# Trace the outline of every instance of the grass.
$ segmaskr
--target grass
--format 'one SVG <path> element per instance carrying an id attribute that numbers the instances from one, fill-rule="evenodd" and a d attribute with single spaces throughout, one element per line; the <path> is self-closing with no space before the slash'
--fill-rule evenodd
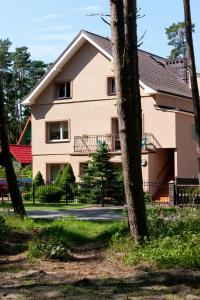
<path id="1" fill-rule="evenodd" d="M 23 220 L 14 216 L 8 215 L 4 216 L 6 223 L 11 230 L 17 230 L 18 232 L 31 233 L 31 239 L 28 246 L 30 257 L 39 257 L 51 259 L 68 260 L 70 256 L 71 249 L 87 244 L 89 248 L 91 244 L 99 243 L 106 246 L 110 245 L 113 252 L 113 257 L 120 259 L 127 265 L 143 265 L 153 268 L 200 268 L 200 210 L 193 208 L 186 208 L 182 209 L 174 208 L 164 208 L 148 207 L 148 224 L 150 236 L 150 240 L 141 246 L 136 245 L 130 238 L 128 231 L 127 221 L 124 219 L 118 222 L 107 222 L 79 221 L 73 217 L 63 218 L 55 220 L 33 220 L 28 218 Z"/>
<path id="2" fill-rule="evenodd" d="M 187 208 L 170 210 L 154 208 L 148 211 L 148 221 L 150 237 L 150 240 L 141 246 L 136 245 L 126 233 L 125 235 L 115 234 L 112 238 L 112 247 L 116 256 L 120 256 L 125 264 L 130 265 L 143 265 L 154 268 L 200 268 L 200 210 Z"/>
<path id="3" fill-rule="evenodd" d="M 48 211 L 59 211 L 73 209 L 77 209 L 88 208 L 92 206 L 91 204 L 72 203 L 66 204 L 65 202 L 57 203 L 49 203 L 51 204 L 45 203 L 36 203 L 33 205 L 32 203 L 24 202 L 25 207 L 26 211 L 41 211 L 39 210 Z M 7 210 L 12 209 L 12 205 L 10 201 L 6 201 L 2 204 L 1 202 L 0 207 L 0 211 L 4 211 Z"/>

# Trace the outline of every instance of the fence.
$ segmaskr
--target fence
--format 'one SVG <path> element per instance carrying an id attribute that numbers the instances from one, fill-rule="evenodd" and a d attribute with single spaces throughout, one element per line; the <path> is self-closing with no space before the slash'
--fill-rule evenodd
<path id="1" fill-rule="evenodd" d="M 52 183 L 47 183 L 43 186 L 36 187 L 30 183 L 26 183 L 20 182 L 19 185 L 23 201 L 26 203 L 34 204 L 41 203 L 57 203 L 61 201 L 63 203 L 88 203 L 104 205 L 105 204 L 120 205 L 124 205 L 125 203 L 124 187 L 123 182 L 119 181 L 111 182 L 91 182 L 85 183 L 79 182 L 65 187 L 61 189 Z M 144 198 L 149 202 L 160 204 L 168 204 L 179 206 L 200 205 L 200 187 L 196 184 L 181 184 L 177 182 L 164 183 L 148 182 L 143 182 L 143 188 L 146 193 Z M 9 192 L 7 184 L 7 183 L 0 183 L 0 198 L 3 203 L 10 200 Z"/>

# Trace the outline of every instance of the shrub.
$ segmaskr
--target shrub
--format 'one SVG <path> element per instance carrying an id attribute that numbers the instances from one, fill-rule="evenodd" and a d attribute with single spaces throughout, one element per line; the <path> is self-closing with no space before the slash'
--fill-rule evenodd
<path id="1" fill-rule="evenodd" d="M 60 182 L 63 172 L 63 171 L 61 168 L 58 173 L 54 182 L 55 185 L 60 186 Z"/>
<path id="2" fill-rule="evenodd" d="M 2 166 L 0 166 L 0 178 L 5 178 L 6 177 L 5 172 L 5 168 Z"/>
<path id="3" fill-rule="evenodd" d="M 37 187 L 35 192 L 35 196 L 40 202 L 45 203 L 56 203 L 60 201 L 63 193 L 62 189 L 56 186 L 52 186 L 52 185 L 50 186 L 45 186 Z"/>
<path id="4" fill-rule="evenodd" d="M 63 171 L 62 175 L 61 175 L 59 180 L 58 185 L 63 191 L 66 195 L 66 200 L 70 200 L 74 198 L 74 196 L 73 187 L 75 182 L 75 178 L 73 170 L 71 166 L 71 164 L 67 164 L 67 165 Z"/>
<path id="5" fill-rule="evenodd" d="M 0 217 L 0 238 L 4 236 L 8 231 L 8 227 L 4 218 L 1 214 Z"/>
<path id="6" fill-rule="evenodd" d="M 33 181 L 33 185 L 36 186 L 43 186 L 44 184 L 44 180 L 42 175 L 40 171 L 38 171 L 38 172 L 34 178 Z"/>
<path id="7" fill-rule="evenodd" d="M 71 258 L 70 253 L 67 242 L 63 241 L 60 241 L 54 238 L 46 238 L 48 239 L 42 238 L 35 238 L 30 242 L 29 243 L 29 256 L 32 258 L 39 258 L 50 259 L 62 261 L 67 261 Z"/>
<path id="8" fill-rule="evenodd" d="M 23 201 L 31 201 L 33 196 L 33 193 L 31 192 L 24 192 L 23 194 L 22 192 L 22 197 Z"/>

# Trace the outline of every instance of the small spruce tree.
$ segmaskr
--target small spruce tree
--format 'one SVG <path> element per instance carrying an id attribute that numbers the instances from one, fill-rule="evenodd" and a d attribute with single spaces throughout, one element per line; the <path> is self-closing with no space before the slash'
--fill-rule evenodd
<path id="1" fill-rule="evenodd" d="M 96 152 L 90 155 L 91 159 L 89 163 L 88 167 L 81 178 L 82 183 L 82 187 L 80 191 L 81 200 L 85 202 L 86 201 L 103 204 L 102 199 L 103 201 L 103 196 L 107 187 L 112 184 L 115 179 L 115 174 L 114 170 L 110 161 L 111 157 L 107 149 L 105 141 L 99 145 L 99 146 Z"/>
<path id="2" fill-rule="evenodd" d="M 40 171 L 38 171 L 38 172 L 35 176 L 33 180 L 33 185 L 36 186 L 41 186 L 45 185 L 45 183 L 42 175 Z"/>
<path id="3" fill-rule="evenodd" d="M 60 169 L 55 179 L 54 184 L 58 186 L 60 186 L 60 181 L 63 173 L 63 169 Z"/>
<path id="4" fill-rule="evenodd" d="M 66 194 L 66 200 L 70 200 L 74 198 L 73 187 L 75 183 L 75 178 L 73 170 L 71 164 L 67 164 L 67 165 L 63 171 L 63 172 L 58 183 L 58 184 L 63 190 Z"/>

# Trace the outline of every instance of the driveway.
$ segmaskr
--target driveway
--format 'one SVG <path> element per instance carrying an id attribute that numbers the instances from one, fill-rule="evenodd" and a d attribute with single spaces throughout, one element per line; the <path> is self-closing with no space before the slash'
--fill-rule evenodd
<path id="1" fill-rule="evenodd" d="M 73 216 L 80 220 L 91 220 L 106 221 L 121 220 L 124 214 L 123 211 L 123 207 L 115 207 L 103 208 L 99 208 L 93 207 L 95 208 L 75 209 L 64 210 L 48 211 L 43 211 L 45 210 L 37 211 L 31 211 L 27 212 L 27 215 L 31 218 L 50 218 L 54 219 L 62 217 Z"/>

